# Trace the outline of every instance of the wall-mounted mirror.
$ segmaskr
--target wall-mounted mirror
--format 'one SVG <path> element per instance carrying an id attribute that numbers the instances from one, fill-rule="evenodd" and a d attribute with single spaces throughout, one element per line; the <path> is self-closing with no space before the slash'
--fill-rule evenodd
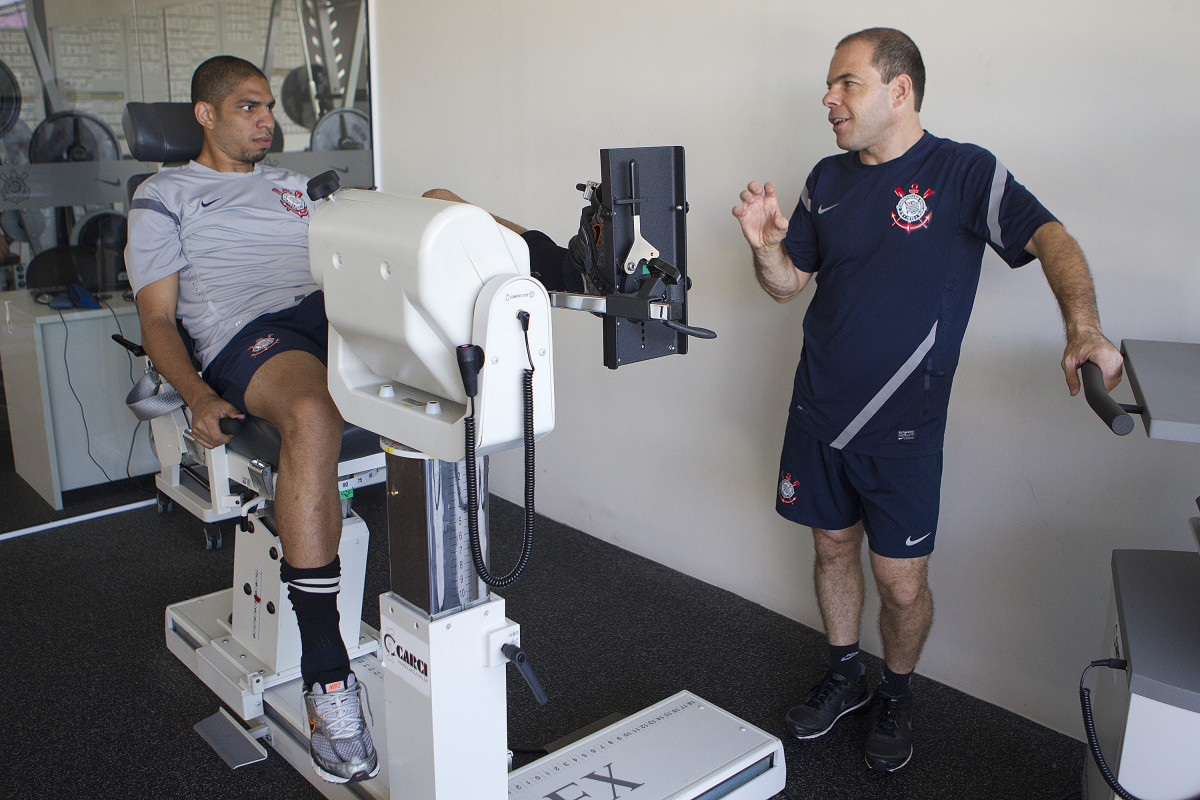
<path id="1" fill-rule="evenodd" d="M 366 0 L 0 0 L 0 230 L 0 290 L 27 287 L 28 266 L 43 250 L 80 246 L 104 251 L 108 263 L 124 244 L 124 185 L 128 177 L 157 167 L 132 161 L 124 142 L 121 119 L 126 102 L 188 101 L 194 67 L 215 54 L 233 54 L 262 67 L 276 96 L 277 146 L 267 160 L 311 176 L 334 167 L 341 173 L 343 186 L 373 186 Z M 116 263 L 98 283 L 119 283 L 120 263 Z"/>

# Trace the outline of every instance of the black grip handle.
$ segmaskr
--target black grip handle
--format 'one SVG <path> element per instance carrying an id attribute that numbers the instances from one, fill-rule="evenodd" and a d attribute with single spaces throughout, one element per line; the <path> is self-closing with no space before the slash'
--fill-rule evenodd
<path id="1" fill-rule="evenodd" d="M 717 334 L 713 331 L 709 329 L 686 325 L 673 320 L 665 320 L 664 325 L 671 329 L 683 334 L 702 339 L 713 339 L 717 338 Z"/>
<path id="2" fill-rule="evenodd" d="M 112 334 L 111 339 L 121 345 L 132 353 L 136 357 L 142 357 L 146 355 L 144 349 L 138 344 L 129 340 L 120 334 Z"/>
<path id="3" fill-rule="evenodd" d="M 527 654 L 517 645 L 508 643 L 501 646 L 503 655 L 514 664 L 533 692 L 540 705 L 547 705 L 549 701 L 547 694 L 535 675 L 529 662 Z"/>
<path id="4" fill-rule="evenodd" d="M 477 345 L 469 344 L 456 347 L 456 355 L 466 395 L 470 398 L 474 398 L 478 392 L 478 374 L 482 368 L 484 360 L 484 351 Z"/>
<path id="5" fill-rule="evenodd" d="M 330 169 L 309 180 L 307 184 L 307 193 L 310 198 L 315 201 L 323 199 L 335 193 L 340 187 L 340 181 L 337 171 Z"/>
<path id="6" fill-rule="evenodd" d="M 232 436 L 236 435 L 242 430 L 243 420 L 230 417 L 232 418 L 221 418 L 219 421 L 219 427 L 222 433 Z"/>
<path id="7" fill-rule="evenodd" d="M 1101 368 L 1093 362 L 1087 361 L 1080 366 L 1081 378 L 1086 401 L 1092 409 L 1114 433 L 1121 436 L 1129 434 L 1133 429 L 1134 423 L 1130 414 L 1107 393 Z"/>

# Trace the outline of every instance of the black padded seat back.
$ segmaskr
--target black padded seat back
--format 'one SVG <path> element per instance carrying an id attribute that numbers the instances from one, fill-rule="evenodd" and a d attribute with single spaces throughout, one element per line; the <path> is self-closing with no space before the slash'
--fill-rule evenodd
<path id="1" fill-rule="evenodd" d="M 139 173 L 131 176 L 126 180 L 125 191 L 126 205 L 128 206 L 132 203 L 132 199 L 140 185 L 146 180 L 151 177 L 155 173 Z"/>
<path id="2" fill-rule="evenodd" d="M 139 161 L 163 163 L 187 162 L 199 155 L 203 142 L 203 130 L 195 116 L 193 104 L 189 102 L 131 102 L 126 104 L 122 118 L 122 125 L 128 147 L 132 156 Z"/>
<path id="3" fill-rule="evenodd" d="M 203 130 L 195 117 L 193 104 L 186 102 L 131 102 L 126 104 L 122 117 L 122 126 L 130 153 L 138 161 L 165 163 L 187 162 L 199 155 L 203 144 Z M 125 190 L 127 205 L 131 204 L 136 189 L 154 173 L 138 173 L 127 179 Z"/>
<path id="4" fill-rule="evenodd" d="M 264 419 L 247 415 L 240 430 L 226 446 L 231 451 L 250 459 L 259 459 L 278 469 L 281 438 L 277 429 Z M 380 438 L 378 434 L 346 422 L 343 434 L 339 462 L 367 457 L 380 452 Z"/>

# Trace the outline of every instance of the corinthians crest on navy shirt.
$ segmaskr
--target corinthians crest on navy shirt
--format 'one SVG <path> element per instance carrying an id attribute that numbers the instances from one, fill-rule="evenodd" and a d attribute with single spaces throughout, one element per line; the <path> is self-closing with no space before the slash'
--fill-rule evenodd
<path id="1" fill-rule="evenodd" d="M 934 194 L 934 190 L 930 188 L 921 193 L 918 183 L 912 183 L 907 193 L 899 186 L 893 190 L 900 199 L 891 215 L 892 223 L 908 232 L 926 227 L 930 222 L 932 214 L 928 207 L 926 200 Z"/>

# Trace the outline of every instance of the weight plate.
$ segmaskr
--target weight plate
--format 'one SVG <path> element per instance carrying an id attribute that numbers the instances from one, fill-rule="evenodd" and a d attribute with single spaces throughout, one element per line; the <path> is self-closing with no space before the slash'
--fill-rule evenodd
<path id="1" fill-rule="evenodd" d="M 310 150 L 315 151 L 356 150 L 370 149 L 371 140 L 370 119 L 366 114 L 356 109 L 338 109 L 325 113 L 312 130 L 310 141 Z"/>
<path id="2" fill-rule="evenodd" d="M 19 118 L 22 102 L 20 87 L 16 77 L 4 62 L 0 60 L 0 136 L 5 135 L 15 124 Z"/>
<path id="3" fill-rule="evenodd" d="M 112 250 L 123 249 L 126 243 L 127 233 L 127 221 L 124 214 L 110 209 L 103 209 L 89 213 L 77 222 L 71 232 L 71 243 L 79 246 Z"/>
<path id="4" fill-rule="evenodd" d="M 120 156 L 118 142 L 111 130 L 101 120 L 81 112 L 65 111 L 56 113 L 45 119 L 35 129 L 29 145 L 29 158 L 31 163 L 56 163 L 118 160 Z"/>
<path id="5" fill-rule="evenodd" d="M 0 214 L 0 227 L 12 240 L 29 243 L 39 240 L 46 227 L 46 220 L 42 209 L 9 209 Z"/>
<path id="6" fill-rule="evenodd" d="M 307 67 L 300 66 L 288 73 L 281 84 L 281 103 L 286 114 L 294 123 L 312 131 L 319 115 L 314 110 L 309 91 Z M 329 103 L 330 90 L 324 67 L 315 63 L 312 68 L 318 104 L 327 107 Z"/>

